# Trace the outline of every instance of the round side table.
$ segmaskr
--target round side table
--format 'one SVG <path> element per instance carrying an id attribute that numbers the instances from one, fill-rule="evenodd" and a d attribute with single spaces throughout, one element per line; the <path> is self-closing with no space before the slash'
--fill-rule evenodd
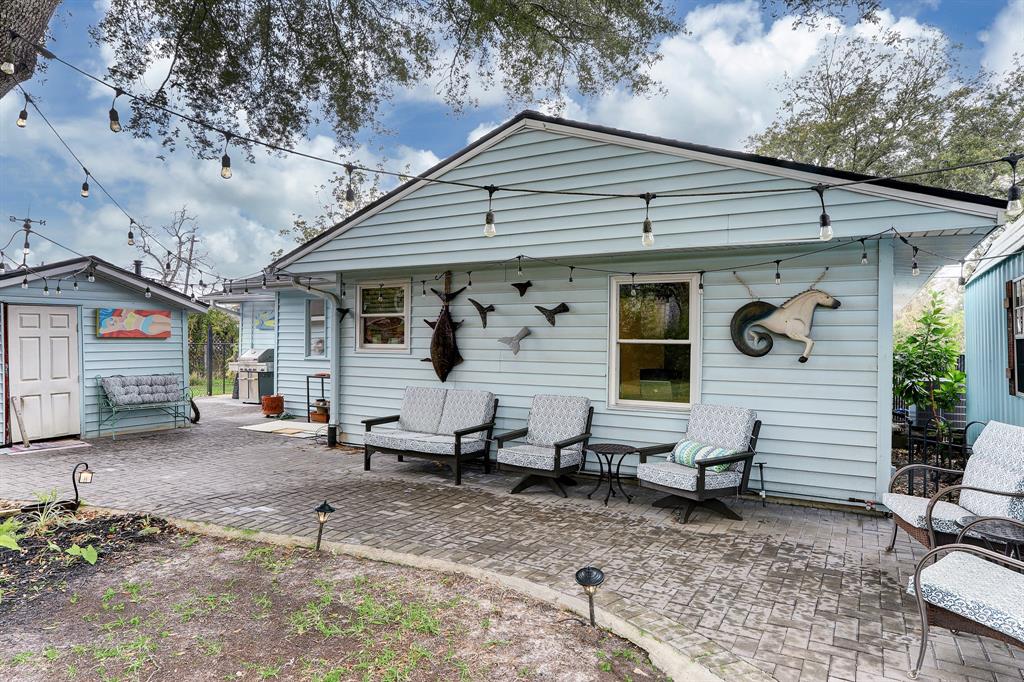
<path id="1" fill-rule="evenodd" d="M 981 522 L 971 527 L 969 532 L 975 534 L 983 540 L 990 550 L 996 551 L 991 544 L 1002 545 L 1005 556 L 1021 560 L 1024 552 L 1024 529 L 1018 525 L 997 520 Z M 982 517 L 975 515 L 969 515 L 958 518 L 955 522 L 962 530 L 972 522 Z"/>
<path id="2" fill-rule="evenodd" d="M 607 481 L 608 490 L 603 501 L 606 507 L 610 497 L 616 494 L 613 489 L 613 484 L 618 486 L 619 491 L 627 499 L 627 503 L 631 503 L 632 496 L 628 495 L 623 488 L 620 476 L 620 470 L 622 461 L 626 455 L 636 453 L 638 449 L 634 446 L 608 443 L 593 443 L 588 445 L 587 450 L 596 454 L 600 469 L 600 476 L 596 486 L 587 494 L 588 500 Z M 617 456 L 618 462 L 614 461 Z"/>

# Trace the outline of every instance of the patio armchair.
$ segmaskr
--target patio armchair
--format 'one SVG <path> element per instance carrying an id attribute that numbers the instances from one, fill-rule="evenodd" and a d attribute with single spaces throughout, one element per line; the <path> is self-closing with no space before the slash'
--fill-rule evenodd
<path id="1" fill-rule="evenodd" d="M 461 485 L 462 466 L 464 462 L 482 458 L 485 473 L 490 473 L 489 449 L 498 402 L 492 393 L 483 391 L 422 387 L 406 387 L 400 414 L 362 420 L 364 427 L 364 470 L 370 471 L 372 455 L 376 453 L 395 454 L 401 463 L 406 456 L 450 463 L 455 472 L 455 485 Z M 396 422 L 398 428 L 373 431 L 373 427 Z"/>
<path id="2" fill-rule="evenodd" d="M 984 428 L 974 444 L 972 454 L 963 470 L 951 469 L 925 464 L 911 464 L 896 471 L 890 481 L 889 490 L 881 500 L 893 515 L 893 528 L 887 551 L 893 550 L 899 528 L 905 530 L 910 536 L 929 549 L 951 542 L 961 529 L 956 523 L 959 518 L 972 515 L 1010 518 L 1024 521 L 1024 427 L 991 421 Z M 943 488 L 929 498 L 893 492 L 897 479 L 917 470 L 956 477 L 962 483 Z M 953 493 L 960 493 L 958 502 L 946 501 Z"/>
<path id="3" fill-rule="evenodd" d="M 741 516 L 722 503 L 721 498 L 743 492 L 747 487 L 761 425 L 753 410 L 726 406 L 695 404 L 692 408 L 683 441 L 646 447 L 639 450 L 640 462 L 636 468 L 640 486 L 669 494 L 653 503 L 655 507 L 683 509 L 682 523 L 687 523 L 692 513 L 699 505 L 730 519 L 742 520 Z M 690 447 L 698 447 L 701 452 L 691 466 L 676 462 L 673 457 L 677 447 L 685 442 Z M 648 462 L 650 456 L 668 453 L 669 457 L 662 461 Z"/>
<path id="4" fill-rule="evenodd" d="M 908 593 L 916 597 L 922 622 L 922 639 L 916 663 L 909 673 L 910 679 L 916 679 L 923 664 L 927 649 L 930 627 L 937 626 L 957 632 L 981 635 L 1009 644 L 1020 646 L 1024 641 L 1024 562 L 963 541 L 974 526 L 993 521 L 1008 522 L 1004 517 L 982 516 L 965 525 L 955 538 L 956 542 L 933 549 L 922 558 L 908 584 Z M 1011 524 L 1024 528 L 1024 521 L 1010 520 Z"/>
<path id="5" fill-rule="evenodd" d="M 524 473 L 524 477 L 511 489 L 511 494 L 516 494 L 534 485 L 546 484 L 555 492 L 567 497 L 564 485 L 574 486 L 576 482 L 569 474 L 579 468 L 590 434 L 593 412 L 590 400 L 584 397 L 557 395 L 535 395 L 532 400 L 527 427 L 502 434 L 497 436 L 497 461 L 500 469 Z M 524 444 L 508 446 L 508 442 L 526 439 Z"/>

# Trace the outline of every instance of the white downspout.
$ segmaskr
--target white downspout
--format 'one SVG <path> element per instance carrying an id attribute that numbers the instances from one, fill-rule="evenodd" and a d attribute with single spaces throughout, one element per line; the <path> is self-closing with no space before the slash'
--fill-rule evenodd
<path id="1" fill-rule="evenodd" d="M 330 382 L 330 410 L 327 441 L 329 447 L 337 446 L 337 437 L 341 422 L 340 351 L 340 336 L 341 318 L 343 305 L 340 296 L 332 291 L 320 289 L 306 285 L 302 285 L 298 277 L 292 277 L 290 282 L 293 288 L 312 294 L 323 299 L 333 306 L 334 313 L 331 317 L 331 326 L 325 325 L 328 343 Z M 335 284 L 340 292 L 341 283 L 341 273 L 335 273 Z"/>

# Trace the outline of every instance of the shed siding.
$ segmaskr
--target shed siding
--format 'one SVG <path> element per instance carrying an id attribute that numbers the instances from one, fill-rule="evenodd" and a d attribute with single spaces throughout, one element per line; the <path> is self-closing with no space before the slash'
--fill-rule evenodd
<path id="1" fill-rule="evenodd" d="M 305 419 L 308 411 L 306 403 L 306 376 L 330 370 L 329 358 L 307 358 L 305 352 L 305 303 L 312 298 L 300 292 L 279 292 L 278 301 L 276 367 L 275 379 L 278 393 L 285 396 L 285 408 L 288 413 Z M 314 398 L 319 396 L 319 380 L 310 385 Z M 328 326 L 334 317 L 329 304 L 327 308 Z M 324 384 L 325 395 L 329 396 L 331 382 L 327 380 Z"/>
<path id="2" fill-rule="evenodd" d="M 260 313 L 265 312 L 274 312 L 275 304 L 273 300 L 262 301 L 241 302 L 239 306 L 240 322 L 239 347 L 239 354 L 254 348 L 273 348 L 275 341 L 275 329 L 257 329 L 257 320 Z"/>
<path id="3" fill-rule="evenodd" d="M 156 301 L 111 282 L 99 278 L 93 283 L 80 281 L 77 293 L 67 282 L 62 283 L 63 294 L 59 296 L 42 297 L 38 282 L 24 290 L 15 285 L 0 290 L 0 300 L 7 304 L 73 306 L 79 309 L 82 388 L 82 420 L 83 436 L 97 436 L 100 420 L 108 415 L 105 411 L 101 417 L 96 376 L 168 373 L 181 374 L 183 384 L 188 381 L 183 330 L 186 320 L 186 312 L 162 301 Z M 101 339 L 96 336 L 97 309 L 103 307 L 127 307 L 145 309 L 171 309 L 172 337 L 165 339 Z M 128 413 L 119 419 L 118 430 L 147 429 L 173 426 L 173 419 L 158 411 L 147 410 Z M 104 434 L 108 433 L 109 423 L 104 425 Z"/>
<path id="4" fill-rule="evenodd" d="M 706 275 L 703 302 L 703 402 L 755 408 L 764 423 L 758 452 L 766 464 L 766 485 L 772 494 L 846 502 L 850 498 L 876 498 L 878 422 L 878 305 L 876 249 L 868 266 L 860 265 L 860 249 L 853 247 L 818 255 L 783 269 L 783 285 L 773 285 L 774 266 L 742 271 L 742 276 L 758 296 L 777 304 L 810 286 L 828 264 L 831 269 L 820 287 L 842 300 L 842 308 L 817 313 L 812 334 L 817 343 L 809 363 L 797 363 L 802 344 L 779 338 L 772 352 L 761 359 L 739 354 L 731 340 L 728 324 L 734 311 L 750 299 L 744 287 L 729 272 Z M 644 445 L 677 440 L 686 423 L 684 414 L 608 408 L 608 323 L 610 287 L 608 275 L 576 270 L 573 285 L 567 282 L 567 268 L 527 264 L 524 276 L 535 284 L 522 299 L 498 270 L 473 272 L 473 288 L 457 298 L 451 309 L 455 320 L 466 320 L 458 332 L 458 344 L 465 361 L 454 370 L 444 387 L 489 389 L 499 397 L 498 431 L 524 427 L 531 396 L 540 392 L 588 395 L 595 403 L 594 439 Z M 342 425 L 347 442 L 361 443 L 362 419 L 398 412 L 406 385 L 440 385 L 429 363 L 420 361 L 429 355 L 431 330 L 423 320 L 435 318 L 440 307 L 435 295 L 420 296 L 420 279 L 432 279 L 435 272 L 411 271 L 404 275 L 413 280 L 412 353 L 398 355 L 354 353 L 355 322 L 350 315 L 341 324 Z M 302 295 L 281 294 L 278 381 L 291 412 L 300 413 L 305 399 L 303 375 L 326 368 L 327 362 L 303 360 Z M 593 262 L 595 268 L 690 272 L 736 264 L 735 252 L 660 260 Z M 532 330 L 516 357 L 496 340 L 514 334 L 522 325 Z M 558 317 L 556 327 L 549 326 L 534 306 L 550 307 L 566 301 L 571 311 Z M 497 306 L 484 330 L 468 297 Z M 354 306 L 355 280 L 347 280 L 347 305 Z M 455 272 L 453 289 L 465 285 L 465 272 Z M 744 259 L 755 261 L 771 252 L 744 254 Z"/>
<path id="5" fill-rule="evenodd" d="M 965 294 L 965 328 L 968 420 L 994 420 L 1024 426 L 1024 397 L 1010 395 L 1005 371 L 1007 367 L 1007 345 L 1006 312 L 1003 306 L 1006 282 L 1024 276 L 1024 254 L 1018 254 L 1008 258 L 968 283 Z M 972 435 L 976 435 L 976 430 L 972 429 Z"/>

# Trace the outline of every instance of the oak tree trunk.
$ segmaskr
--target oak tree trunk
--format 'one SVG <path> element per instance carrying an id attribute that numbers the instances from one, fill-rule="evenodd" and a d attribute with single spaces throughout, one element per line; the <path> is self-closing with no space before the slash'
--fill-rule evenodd
<path id="1" fill-rule="evenodd" d="M 47 28 L 52 17 L 61 0 L 3 0 L 0 4 L 0 60 L 12 62 L 15 66 L 15 74 L 10 76 L 0 71 L 0 99 L 14 89 L 16 84 L 30 79 L 36 70 L 38 53 L 23 40 L 19 39 L 11 40 L 8 32 L 12 30 L 19 35 L 35 44 L 43 45 Z"/>

